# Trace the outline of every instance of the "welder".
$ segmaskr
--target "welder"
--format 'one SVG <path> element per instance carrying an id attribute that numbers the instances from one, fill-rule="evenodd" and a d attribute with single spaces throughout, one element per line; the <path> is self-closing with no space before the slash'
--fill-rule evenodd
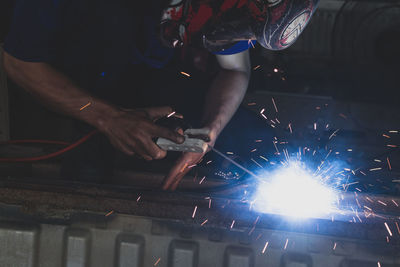
<path id="1" fill-rule="evenodd" d="M 156 145 L 153 138 L 162 137 L 181 144 L 185 140 L 181 134 L 155 124 L 156 119 L 167 116 L 175 110 L 187 114 L 185 108 L 190 107 L 193 113 L 202 114 L 196 118 L 198 127 L 209 129 L 210 146 L 214 145 L 217 139 L 240 105 L 248 85 L 250 74 L 249 48 L 257 41 L 266 48 L 276 50 L 284 49 L 294 42 L 305 26 L 316 8 L 318 0 L 200 0 L 144 1 L 122 0 L 18 0 L 11 28 L 4 47 L 4 66 L 10 78 L 49 108 L 77 119 L 81 128 L 96 128 L 102 133 L 80 149 L 65 162 L 67 176 L 80 175 L 75 172 L 81 167 L 94 166 L 99 170 L 92 175 L 98 177 L 109 175 L 103 168 L 111 163 L 109 144 L 128 155 L 136 155 L 148 161 L 165 158 L 166 152 Z M 199 108 L 193 103 L 202 97 L 199 89 L 185 81 L 177 83 L 175 74 L 182 70 L 183 65 L 175 64 L 191 52 L 190 47 L 203 47 L 215 54 L 220 67 L 205 95 L 204 108 Z M 186 152 L 180 156 L 164 180 L 163 189 L 174 189 L 190 167 L 200 161 L 204 154 Z M 239 122 L 235 129 L 245 132 Z M 244 123 L 252 123 L 250 118 Z M 236 116 L 245 116 L 239 112 Z"/>

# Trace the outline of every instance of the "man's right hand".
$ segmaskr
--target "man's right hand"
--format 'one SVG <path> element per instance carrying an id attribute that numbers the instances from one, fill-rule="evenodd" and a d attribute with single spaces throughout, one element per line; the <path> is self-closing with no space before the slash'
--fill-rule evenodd
<path id="1" fill-rule="evenodd" d="M 105 118 L 98 127 L 99 130 L 107 136 L 114 147 L 129 155 L 137 154 L 147 160 L 158 159 L 164 158 L 166 156 L 166 152 L 156 145 L 153 139 L 158 137 L 162 137 L 170 140 L 176 143 L 184 143 L 184 137 L 178 133 L 163 127 L 159 126 L 154 123 L 157 119 L 164 117 L 172 113 L 173 110 L 169 107 L 155 107 L 153 108 L 149 108 L 130 110 L 123 109 L 115 115 Z"/>

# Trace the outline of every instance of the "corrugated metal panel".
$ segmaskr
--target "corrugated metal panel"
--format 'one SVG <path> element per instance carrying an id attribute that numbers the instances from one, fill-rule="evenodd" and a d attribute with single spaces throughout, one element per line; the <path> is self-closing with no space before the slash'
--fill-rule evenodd
<path id="1" fill-rule="evenodd" d="M 308 235 L 288 232 L 257 229 L 247 242 L 243 242 L 243 236 L 248 236 L 248 233 L 239 229 L 232 231 L 200 227 L 194 228 L 191 232 L 192 238 L 184 237 L 172 227 L 178 222 L 154 220 L 142 217 L 118 215 L 114 215 L 112 219 L 103 229 L 85 224 L 67 226 L 43 224 L 39 226 L 34 225 L 4 224 L 0 226 L 0 266 L 5 267 L 39 266 L 86 267 L 108 267 L 112 266 L 125 267 L 153 266 L 168 267 L 196 267 L 200 266 L 231 267 L 249 267 L 270 266 L 303 267 L 322 266 L 327 267 L 356 266 L 377 266 L 378 261 L 384 266 L 400 266 L 400 255 L 396 246 L 386 242 L 371 244 L 361 240 L 353 240 L 328 236 Z M 213 241 L 210 235 L 213 230 L 221 231 L 221 241 Z M 162 234 L 152 231 L 153 223 L 166 229 Z M 270 243 L 265 249 L 266 241 Z"/>

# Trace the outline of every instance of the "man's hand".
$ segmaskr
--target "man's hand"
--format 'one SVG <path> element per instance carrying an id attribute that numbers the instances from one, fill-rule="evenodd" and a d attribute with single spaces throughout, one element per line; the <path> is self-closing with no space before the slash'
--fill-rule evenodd
<path id="1" fill-rule="evenodd" d="M 210 151 L 210 149 L 206 149 L 208 150 L 204 153 L 200 153 L 186 152 L 182 153 L 181 157 L 177 160 L 175 164 L 171 169 L 168 174 L 164 179 L 162 188 L 165 190 L 175 190 L 182 179 L 191 169 L 194 165 L 198 164 L 206 153 Z M 210 131 L 209 137 L 211 141 L 207 143 L 210 147 L 214 145 L 217 137 L 215 131 Z"/>
<path id="2" fill-rule="evenodd" d="M 164 158 L 166 156 L 166 152 L 157 146 L 153 140 L 153 138 L 162 137 L 170 140 L 176 143 L 180 143 L 184 142 L 184 137 L 178 133 L 163 127 L 157 125 L 153 122 L 171 113 L 172 109 L 169 107 L 154 107 L 156 108 L 151 108 L 131 110 L 122 110 L 116 115 L 104 119 L 100 126 L 98 127 L 101 132 L 105 134 L 116 148 L 129 155 L 137 154 L 147 160 L 158 159 Z"/>
<path id="3" fill-rule="evenodd" d="M 199 162 L 205 154 L 205 153 L 184 152 L 180 158 L 177 161 L 168 174 L 165 178 L 163 184 L 163 189 L 166 190 L 175 190 L 183 177 L 190 171 L 191 167 Z"/>

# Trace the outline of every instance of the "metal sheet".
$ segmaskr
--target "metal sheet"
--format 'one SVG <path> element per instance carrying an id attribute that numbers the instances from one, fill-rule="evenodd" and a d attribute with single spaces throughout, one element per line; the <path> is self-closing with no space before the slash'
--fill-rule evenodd
<path id="1" fill-rule="evenodd" d="M 384 266 L 398 266 L 400 259 L 398 246 L 387 242 L 375 243 L 373 252 L 366 249 L 367 241 L 361 240 L 340 238 L 329 236 L 307 235 L 285 231 L 275 231 L 258 228 L 247 245 L 240 242 L 239 236 L 249 234 L 240 230 L 225 232 L 224 237 L 219 241 L 214 241 L 208 237 L 213 227 L 201 226 L 194 227 L 191 232 L 192 237 L 184 237 L 170 225 L 175 223 L 167 220 L 156 222 L 163 224 L 167 230 L 162 234 L 152 234 L 151 229 L 154 221 L 149 218 L 134 216 L 115 215 L 103 229 L 83 223 L 72 225 L 41 224 L 39 228 L 36 224 L 29 225 L 17 223 L 13 223 L 13 227 L 7 224 L 2 224 L 0 228 L 0 267 L 41 266 L 65 267 L 70 266 L 100 267 L 121 266 L 137 266 L 184 267 L 194 266 L 237 267 L 282 266 L 299 267 L 324 266 L 329 267 L 352 266 L 377 266 L 378 261 Z M 269 241 L 269 246 L 264 250 L 266 241 Z M 317 247 L 324 243 L 322 250 Z M 49 234 L 53 236 L 53 240 L 49 239 Z"/>

